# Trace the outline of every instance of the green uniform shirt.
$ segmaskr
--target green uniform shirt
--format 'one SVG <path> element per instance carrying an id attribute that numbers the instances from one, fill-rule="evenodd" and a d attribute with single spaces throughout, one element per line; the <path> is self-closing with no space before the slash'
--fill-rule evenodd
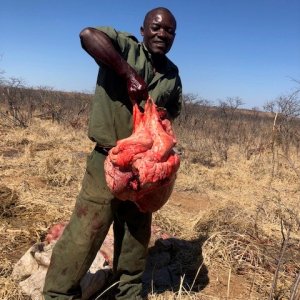
<path id="1" fill-rule="evenodd" d="M 90 139 L 96 142 L 102 146 L 109 147 L 115 146 L 117 140 L 125 138 L 132 134 L 132 105 L 128 96 L 126 82 L 121 78 L 112 70 L 104 65 L 101 65 L 98 75 L 96 90 L 91 109 L 88 134 Z M 143 43 L 139 43 L 137 39 L 129 33 L 119 32 L 110 27 L 96 27 L 109 36 L 115 47 L 122 56 L 137 72 L 144 79 L 148 86 L 148 90 L 149 94 L 158 106 L 166 108 L 171 118 L 174 119 L 180 112 L 182 100 L 182 90 L 181 81 L 178 73 L 178 69 L 166 56 L 164 66 L 160 72 L 154 72 L 151 62 L 151 55 L 148 51 Z M 141 102 L 141 107 L 145 104 Z"/>

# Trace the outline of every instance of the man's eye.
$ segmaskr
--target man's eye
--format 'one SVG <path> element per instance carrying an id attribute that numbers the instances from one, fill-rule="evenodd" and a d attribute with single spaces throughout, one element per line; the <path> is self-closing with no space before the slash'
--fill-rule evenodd
<path id="1" fill-rule="evenodd" d="M 169 28 L 165 30 L 170 34 L 173 35 L 175 34 L 175 30 L 171 28 Z"/>
<path id="2" fill-rule="evenodd" d="M 154 32 L 155 31 L 159 30 L 160 27 L 156 25 L 152 25 L 151 28 Z"/>

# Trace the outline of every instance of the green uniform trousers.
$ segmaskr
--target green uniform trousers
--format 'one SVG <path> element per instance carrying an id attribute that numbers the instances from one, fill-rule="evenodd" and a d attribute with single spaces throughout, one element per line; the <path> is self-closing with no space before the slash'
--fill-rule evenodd
<path id="1" fill-rule="evenodd" d="M 104 172 L 104 161 L 106 156 L 94 150 L 88 158 L 86 172 L 83 180 L 82 187 L 76 202 L 75 208 L 68 224 L 53 250 L 51 261 L 46 277 L 43 293 L 46 300 L 55 299 L 59 300 L 74 299 L 81 299 L 80 280 L 88 270 L 107 234 L 110 226 L 113 221 L 114 237 L 114 254 L 113 269 L 116 281 L 120 281 L 115 299 L 140 299 L 142 287 L 141 278 L 145 268 L 147 251 L 151 233 L 151 213 L 141 213 L 132 201 L 121 201 L 113 197 L 106 184 Z"/>

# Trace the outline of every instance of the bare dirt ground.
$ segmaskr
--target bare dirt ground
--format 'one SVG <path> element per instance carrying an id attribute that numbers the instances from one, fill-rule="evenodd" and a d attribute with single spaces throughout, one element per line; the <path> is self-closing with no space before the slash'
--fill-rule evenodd
<path id="1" fill-rule="evenodd" d="M 182 247 L 176 250 L 176 260 L 182 268 L 181 282 L 173 291 L 151 292 L 150 299 L 269 299 L 284 239 L 288 237 L 288 243 L 280 265 L 278 279 L 275 286 L 274 299 L 289 299 L 300 265 L 300 239 L 298 223 L 299 213 L 300 186 L 299 179 L 283 160 L 278 158 L 274 164 L 273 153 L 260 153 L 248 160 L 240 155 L 236 149 L 231 149 L 230 158 L 227 162 L 211 167 L 189 162 L 189 152 L 184 153 L 174 192 L 169 201 L 161 210 L 154 214 L 154 224 L 181 242 Z M 0 249 L 1 253 L 0 268 L 0 299 L 27 299 L 21 293 L 16 282 L 12 281 L 11 274 L 14 265 L 30 246 L 44 238 L 49 227 L 58 222 L 68 220 L 84 173 L 86 157 L 94 146 L 87 138 L 85 132 L 45 121 L 35 120 L 29 128 L 23 129 L 0 126 L 0 216 Z"/>

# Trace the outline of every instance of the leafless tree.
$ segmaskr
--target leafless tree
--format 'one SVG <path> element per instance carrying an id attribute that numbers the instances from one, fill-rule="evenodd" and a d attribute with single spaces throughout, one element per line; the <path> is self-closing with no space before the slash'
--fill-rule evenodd
<path id="1" fill-rule="evenodd" d="M 2 97 L 1 97 L 3 105 L 7 106 L 6 116 L 14 125 L 22 127 L 27 127 L 32 117 L 32 114 L 35 108 L 33 104 L 32 98 L 32 94 L 28 88 L 26 88 L 22 79 L 14 77 L 9 78 L 11 79 L 6 80 L 2 87 Z"/>
<path id="2" fill-rule="evenodd" d="M 264 107 L 265 110 L 273 113 L 275 122 L 273 127 L 274 141 L 282 148 L 285 155 L 289 155 L 290 146 L 295 145 L 298 149 L 300 146 L 300 138 L 299 134 L 300 126 L 300 91 L 299 89 L 294 92 L 290 94 L 285 96 L 281 96 L 275 100 L 267 103 Z"/>
<path id="3" fill-rule="evenodd" d="M 237 114 L 237 111 L 241 105 L 243 105 L 241 98 L 237 97 L 229 97 L 225 100 L 219 101 L 219 106 L 217 110 L 217 117 L 219 118 L 219 122 L 221 122 L 220 126 L 218 131 L 215 131 L 216 136 L 215 137 L 214 149 L 217 151 L 219 155 L 221 160 L 227 161 L 228 157 L 228 151 L 233 137 L 232 132 L 233 127 L 237 118 L 239 118 L 240 114 Z"/>

